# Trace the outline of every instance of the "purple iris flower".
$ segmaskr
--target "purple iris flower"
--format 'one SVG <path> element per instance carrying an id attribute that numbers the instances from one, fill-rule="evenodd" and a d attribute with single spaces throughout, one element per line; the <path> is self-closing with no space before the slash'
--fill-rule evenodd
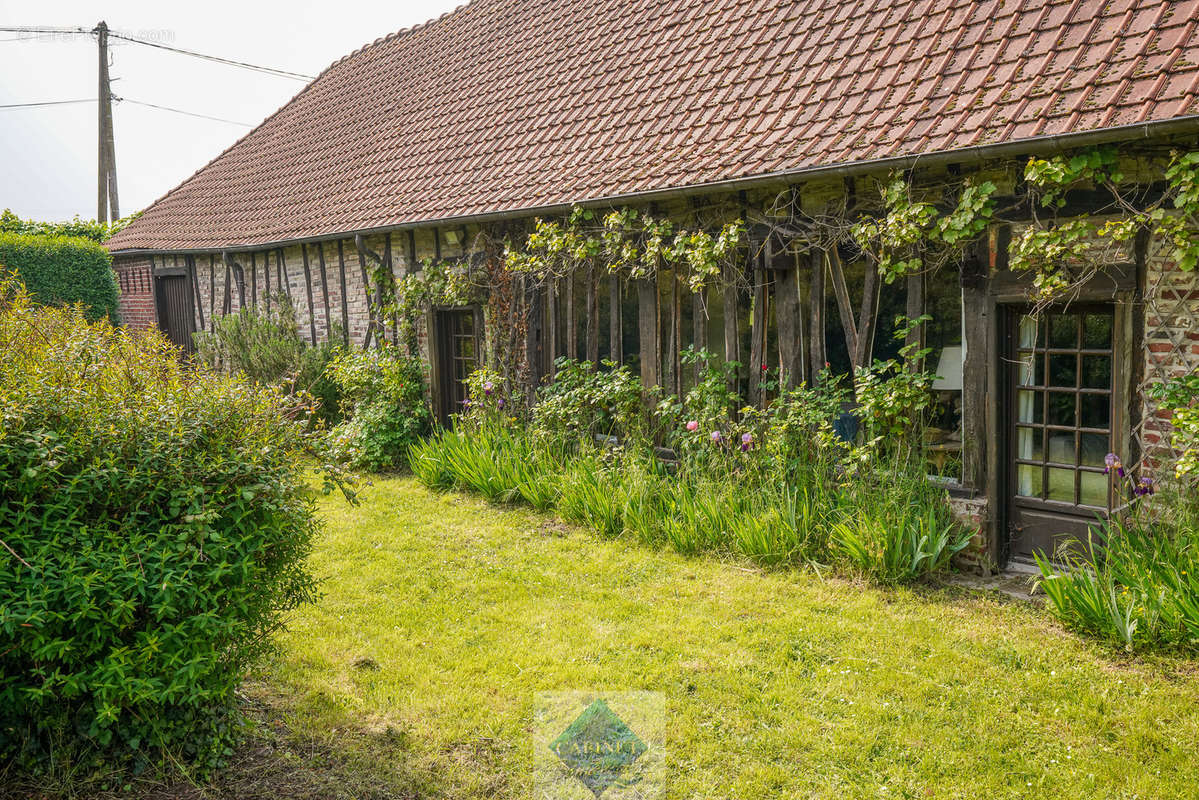
<path id="1" fill-rule="evenodd" d="M 500 398 L 497 402 L 497 408 L 501 409 L 504 407 L 505 403 L 504 399 Z"/>
<path id="2" fill-rule="evenodd" d="M 710 435 L 711 440 L 715 443 L 720 443 L 723 439 L 722 433 L 718 430 L 714 430 Z"/>
<path id="3" fill-rule="evenodd" d="M 1106 467 L 1105 474 L 1109 473 L 1113 469 L 1117 469 L 1121 477 L 1123 476 L 1123 470 L 1121 462 L 1118 456 L 1114 453 L 1108 453 L 1105 457 L 1104 462 Z"/>
<path id="4" fill-rule="evenodd" d="M 753 435 L 747 432 L 741 435 L 741 448 L 742 452 L 748 451 L 753 443 Z"/>
<path id="5" fill-rule="evenodd" d="M 490 396 L 494 387 L 492 382 L 488 381 L 483 384 L 483 388 L 486 396 Z"/>

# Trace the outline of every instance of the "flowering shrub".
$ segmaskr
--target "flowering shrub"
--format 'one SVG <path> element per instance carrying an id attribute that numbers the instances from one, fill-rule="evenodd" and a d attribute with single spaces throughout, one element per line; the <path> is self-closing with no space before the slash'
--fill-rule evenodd
<path id="1" fill-rule="evenodd" d="M 420 359 L 403 356 L 393 345 L 375 349 L 341 354 L 329 367 L 330 375 L 342 391 L 349 418 L 331 432 L 334 449 L 348 464 L 371 470 L 395 469 L 404 466 L 409 447 L 431 429 L 433 417 L 427 401 L 426 367 Z"/>

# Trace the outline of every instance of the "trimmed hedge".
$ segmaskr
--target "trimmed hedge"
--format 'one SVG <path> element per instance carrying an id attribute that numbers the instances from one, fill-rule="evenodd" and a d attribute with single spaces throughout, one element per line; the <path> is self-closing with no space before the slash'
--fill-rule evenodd
<path id="1" fill-rule="evenodd" d="M 88 239 L 63 236 L 49 236 L 0 232 L 0 265 L 15 271 L 35 300 L 43 305 L 84 304 L 89 320 L 106 317 L 115 322 L 118 308 L 118 290 L 111 257 L 103 246 Z"/>
<path id="2" fill-rule="evenodd" d="M 315 597 L 315 584 L 303 565 L 318 525 L 309 473 L 316 440 L 301 410 L 278 392 L 184 365 L 162 335 L 115 328 L 105 320 L 89 323 L 78 309 L 35 306 L 11 281 L 0 284 L 0 508 L 0 751 L 0 758 L 34 774 L 168 758 L 211 768 L 229 754 L 240 724 L 233 694 L 246 669 L 270 647 L 270 637 L 288 610 Z M 336 473 L 327 473 L 326 489 L 341 484 Z"/>

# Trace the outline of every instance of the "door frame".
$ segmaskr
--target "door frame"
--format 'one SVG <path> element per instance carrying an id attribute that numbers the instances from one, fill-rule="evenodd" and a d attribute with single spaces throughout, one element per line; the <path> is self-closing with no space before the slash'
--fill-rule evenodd
<path id="1" fill-rule="evenodd" d="M 453 344 L 446 339 L 445 324 L 447 315 L 453 313 L 472 313 L 474 320 L 474 333 L 478 365 L 483 365 L 483 349 L 485 342 L 482 307 L 477 305 L 458 305 L 454 306 L 435 306 L 429 310 L 426 324 L 430 371 L 430 398 L 436 419 L 441 424 L 448 427 L 451 423 L 451 415 L 458 410 L 446 407 L 450 403 L 447 383 L 446 359 L 451 358 L 453 353 L 448 349 Z"/>
<path id="2" fill-rule="evenodd" d="M 1013 553 L 1014 538 L 1012 507 L 1015 502 L 1015 452 L 1016 442 L 1014 365 L 1019 321 L 1031 308 L 1026 298 L 1019 301 L 1007 298 L 997 304 L 999 329 L 998 346 L 994 358 L 998 368 L 997 394 L 1002 400 L 993 406 L 997 412 L 990 426 L 999 460 L 995 484 L 996 519 L 998 524 L 1002 561 L 1025 560 Z M 1116 292 L 1106 297 L 1094 295 L 1049 307 L 1043 313 L 1102 309 L 1113 313 L 1110 443 L 1114 451 L 1128 463 L 1136 463 L 1139 457 L 1132 431 L 1135 400 L 1133 378 L 1137 370 L 1133 346 L 1136 336 L 1134 322 L 1140 316 L 1134 312 L 1133 292 Z M 1086 520 L 1086 514 L 1072 513 L 1064 507 L 1056 513 L 1051 501 L 1041 501 L 1044 506 L 1028 506 L 1035 511 L 1079 523 Z"/>

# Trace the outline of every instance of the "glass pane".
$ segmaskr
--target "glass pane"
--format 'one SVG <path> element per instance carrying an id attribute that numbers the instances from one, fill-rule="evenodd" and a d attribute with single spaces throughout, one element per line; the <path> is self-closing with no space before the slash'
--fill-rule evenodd
<path id="1" fill-rule="evenodd" d="M 1043 357 L 1029 351 L 1023 351 L 1018 354 L 1019 367 L 1018 370 L 1018 383 L 1023 386 L 1042 385 L 1036 380 L 1037 374 L 1040 370 L 1034 369 L 1038 361 L 1042 361 Z"/>
<path id="2" fill-rule="evenodd" d="M 1109 443 L 1109 438 L 1108 434 L 1084 433 L 1080 435 L 1081 441 L 1081 464 L 1087 466 L 1094 466 L 1098 467 L 1105 466 L 1104 459 L 1110 450 Z"/>
<path id="3" fill-rule="evenodd" d="M 1077 338 L 1078 318 L 1074 315 L 1052 315 L 1049 320 L 1049 346 L 1053 348 L 1076 348 L 1078 344 Z"/>
<path id="4" fill-rule="evenodd" d="M 1087 348 L 1111 348 L 1112 341 L 1113 318 L 1111 314 L 1087 314 L 1084 319 L 1084 337 L 1083 346 Z"/>
<path id="5" fill-rule="evenodd" d="M 1042 486 L 1042 467 L 1020 464 L 1017 468 L 1017 495 L 1040 498 Z"/>
<path id="6" fill-rule="evenodd" d="M 1081 480 L 1080 491 L 1080 504 L 1107 508 L 1108 476 L 1101 473 L 1081 472 L 1080 476 Z"/>
<path id="7" fill-rule="evenodd" d="M 1022 427 L 1017 429 L 1018 440 L 1017 445 L 1017 455 L 1018 459 L 1037 460 L 1043 460 L 1043 429 L 1037 428 L 1026 428 Z"/>
<path id="8" fill-rule="evenodd" d="M 1075 503 L 1074 489 L 1075 471 L 1071 469 L 1055 468 L 1048 468 L 1048 493 L 1046 499 L 1051 500 L 1070 503 Z"/>
<path id="9" fill-rule="evenodd" d="M 1073 354 L 1051 354 L 1049 358 L 1050 386 L 1071 387 L 1076 387 L 1078 357 Z"/>
<path id="10" fill-rule="evenodd" d="M 458 356 L 461 358 L 473 359 L 474 355 L 474 339 L 463 337 L 458 339 Z"/>
<path id="11" fill-rule="evenodd" d="M 465 334 L 473 334 L 474 326 L 474 316 L 470 313 L 462 313 L 458 315 L 460 326 L 460 331 Z"/>
<path id="12" fill-rule="evenodd" d="M 1086 388 L 1111 389 L 1112 365 L 1110 356 L 1087 355 L 1082 357 L 1082 386 Z"/>
<path id="13" fill-rule="evenodd" d="M 1063 464 L 1075 464 L 1075 436 L 1074 432 L 1050 431 L 1048 437 L 1048 461 Z"/>
<path id="14" fill-rule="evenodd" d="M 1042 413 L 1041 392 L 1022 390 L 1018 392 L 1018 414 L 1017 421 L 1038 424 L 1042 422 Z"/>
<path id="15" fill-rule="evenodd" d="M 1108 428 L 1110 423 L 1110 397 L 1106 395 L 1082 395 L 1081 426 L 1092 428 Z"/>
<path id="16" fill-rule="evenodd" d="M 1048 398 L 1048 424 L 1071 426 L 1075 426 L 1075 406 L 1076 396 L 1072 393 L 1050 392 Z M 1102 398 L 1106 401 L 1106 397 Z"/>
<path id="17" fill-rule="evenodd" d="M 1021 318 L 1019 325 L 1018 341 L 1021 348 L 1032 348 L 1037 346 L 1038 338 L 1039 321 L 1034 317 L 1026 316 Z"/>

